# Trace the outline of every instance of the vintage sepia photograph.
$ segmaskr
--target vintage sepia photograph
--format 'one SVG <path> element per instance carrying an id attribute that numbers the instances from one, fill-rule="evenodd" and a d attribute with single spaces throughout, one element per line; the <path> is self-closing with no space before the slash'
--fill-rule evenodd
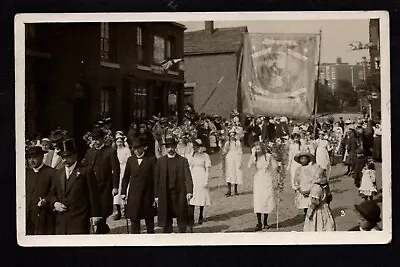
<path id="1" fill-rule="evenodd" d="M 366 12 L 159 13 L 19 14 L 15 17 L 17 202 L 17 239 L 20 246 L 110 246 L 173 245 L 372 244 L 389 243 L 392 239 L 390 121 L 389 15 L 385 11 Z"/>

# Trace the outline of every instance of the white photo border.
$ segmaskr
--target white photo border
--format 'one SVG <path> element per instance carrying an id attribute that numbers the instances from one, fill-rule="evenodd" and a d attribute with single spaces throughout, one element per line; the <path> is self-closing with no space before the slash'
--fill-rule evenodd
<path id="1" fill-rule="evenodd" d="M 392 199 L 391 176 L 391 152 L 390 85 L 389 15 L 387 11 L 325 11 L 321 12 L 239 12 L 163 13 L 73 13 L 17 14 L 14 21 L 15 31 L 15 99 L 16 161 L 16 189 L 17 241 L 20 246 L 35 247 L 83 246 L 152 246 L 201 245 L 277 245 L 324 244 L 386 244 L 392 241 Z M 320 232 L 316 233 L 290 232 L 246 233 L 157 234 L 149 235 L 105 235 L 49 236 L 25 236 L 25 229 L 25 107 L 25 23 L 72 22 L 125 22 L 146 21 L 150 22 L 159 21 L 198 21 L 213 20 L 234 21 L 247 20 L 261 21 L 298 20 L 347 20 L 368 19 L 375 18 L 380 20 L 381 77 L 381 108 L 383 137 L 382 142 L 382 206 L 383 230 L 378 232 Z"/>

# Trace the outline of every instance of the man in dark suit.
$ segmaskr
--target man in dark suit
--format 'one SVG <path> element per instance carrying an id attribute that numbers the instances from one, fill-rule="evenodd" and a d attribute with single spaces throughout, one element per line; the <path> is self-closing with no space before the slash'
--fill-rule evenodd
<path id="1" fill-rule="evenodd" d="M 79 165 L 77 161 L 77 152 L 73 139 L 66 139 L 62 144 L 62 148 L 59 154 L 62 158 L 63 163 L 65 167 L 63 169 L 57 170 L 50 194 L 50 205 L 56 212 L 56 218 L 55 235 L 84 234 L 90 234 L 91 221 L 96 226 L 101 220 L 100 213 L 100 196 L 95 177 L 90 169 Z"/>
<path id="2" fill-rule="evenodd" d="M 264 125 L 262 133 L 262 140 L 265 142 L 272 142 L 275 140 L 276 134 L 276 130 L 275 121 L 272 119 L 265 118 L 267 119 L 264 121 Z M 268 119 L 268 123 L 267 121 Z"/>
<path id="3" fill-rule="evenodd" d="M 167 154 L 157 160 L 155 171 L 155 201 L 158 207 L 158 224 L 162 227 L 164 233 L 172 233 L 173 229 L 172 226 L 173 218 L 177 218 L 177 221 L 180 233 L 185 233 L 187 227 L 190 223 L 189 208 L 188 202 L 192 198 L 193 188 L 193 184 L 188 162 L 186 158 L 179 156 L 176 152 L 177 143 L 175 139 L 171 137 L 167 137 L 164 143 L 167 150 Z"/>
<path id="4" fill-rule="evenodd" d="M 26 169 L 26 215 L 26 235 L 49 235 L 54 234 L 54 215 L 50 207 L 49 194 L 55 175 L 55 169 L 45 165 L 43 162 L 43 155 L 46 153 L 38 146 L 27 148 L 26 155 L 30 168 Z"/>
<path id="5" fill-rule="evenodd" d="M 128 160 L 122 182 L 121 197 L 125 201 L 128 184 L 129 186 L 129 191 L 126 209 L 126 216 L 132 221 L 132 234 L 140 234 L 140 220 L 145 218 L 147 233 L 154 233 L 154 218 L 155 214 L 154 191 L 154 171 L 156 160 L 154 156 L 150 156 L 146 150 L 146 140 L 138 138 L 132 141 L 132 145 L 134 153 Z"/>
<path id="6" fill-rule="evenodd" d="M 113 213 L 113 197 L 118 193 L 120 169 L 119 161 L 118 159 L 116 150 L 105 145 L 104 141 L 105 133 L 102 129 L 98 128 L 92 131 L 93 147 L 86 152 L 83 165 L 89 167 L 93 170 L 100 191 L 101 203 L 101 215 L 102 219 L 97 228 L 99 234 L 107 234 L 110 230 L 106 222 L 107 218 Z"/>

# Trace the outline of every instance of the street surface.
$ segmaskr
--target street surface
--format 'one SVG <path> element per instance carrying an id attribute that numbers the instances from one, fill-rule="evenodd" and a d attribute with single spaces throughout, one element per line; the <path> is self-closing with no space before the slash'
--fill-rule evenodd
<path id="1" fill-rule="evenodd" d="M 247 165 L 250 155 L 250 149 L 245 148 L 243 157 L 244 179 L 244 184 L 239 186 L 239 195 L 229 197 L 225 197 L 226 189 L 225 181 L 220 177 L 220 158 L 219 154 L 211 155 L 212 165 L 209 182 L 212 205 L 205 208 L 204 213 L 205 218 L 202 225 L 197 225 L 198 215 L 198 209 L 196 207 L 194 233 L 206 233 L 253 232 L 257 222 L 256 216 L 253 212 L 253 179 L 254 169 L 248 169 Z M 354 209 L 354 205 L 363 201 L 354 185 L 353 178 L 345 175 L 347 167 L 340 163 L 333 167 L 331 177 L 329 182 L 333 196 L 333 200 L 330 205 L 337 227 L 337 231 L 346 231 L 357 224 L 357 219 Z M 290 183 L 290 177 L 288 176 L 285 182 L 285 188 L 281 194 L 281 199 L 279 209 L 279 220 L 277 225 L 277 215 L 276 210 L 269 215 L 268 222 L 270 229 L 262 231 L 277 232 L 303 231 L 304 218 L 303 211 L 297 209 L 294 205 L 294 192 L 291 188 Z M 110 218 L 108 220 L 112 234 L 127 234 L 126 221 L 124 217 L 120 221 L 115 221 Z M 374 199 L 381 205 L 382 200 L 381 191 L 382 186 L 381 167 L 381 163 L 376 163 L 377 186 L 380 193 Z M 156 226 L 155 233 L 162 233 L 162 229 Z M 144 222 L 142 219 L 142 232 L 145 232 Z M 175 232 L 177 232 L 176 221 L 174 221 Z"/>

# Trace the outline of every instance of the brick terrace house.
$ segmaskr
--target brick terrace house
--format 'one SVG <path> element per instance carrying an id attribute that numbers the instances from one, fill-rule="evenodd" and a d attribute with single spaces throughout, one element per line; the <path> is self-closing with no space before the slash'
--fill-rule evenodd
<path id="1" fill-rule="evenodd" d="M 27 135 L 39 133 L 44 134 L 58 126 L 67 129 L 76 138 L 80 139 L 84 132 L 92 126 L 94 122 L 104 116 L 111 116 L 114 130 L 127 130 L 131 122 L 141 122 L 158 113 L 164 116 L 177 114 L 182 117 L 184 105 L 184 74 L 176 65 L 165 71 L 159 63 L 168 58 L 183 58 L 183 38 L 185 27 L 177 23 L 102 23 L 58 23 L 26 24 L 26 131 Z"/>
<path id="2" fill-rule="evenodd" d="M 240 105 L 240 88 L 238 88 L 238 75 L 243 38 L 243 34 L 248 32 L 247 27 L 219 28 L 214 28 L 213 22 L 206 21 L 204 30 L 189 32 L 185 32 L 184 37 L 185 82 L 185 101 L 193 103 L 195 111 L 200 112 L 228 117 L 234 108 L 241 110 Z"/>

